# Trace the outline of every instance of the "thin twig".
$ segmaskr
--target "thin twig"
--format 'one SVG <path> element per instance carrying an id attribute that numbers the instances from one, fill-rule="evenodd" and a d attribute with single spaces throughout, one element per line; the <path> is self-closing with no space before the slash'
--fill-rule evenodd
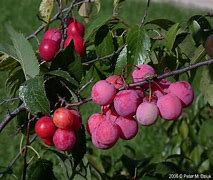
<path id="1" fill-rule="evenodd" d="M 145 21 L 146 18 L 148 14 L 148 10 L 150 6 L 150 0 L 147 0 L 147 4 L 146 7 L 143 18 L 142 18 L 140 26 L 141 27 L 144 25 Z"/>
<path id="2" fill-rule="evenodd" d="M 103 60 L 110 58 L 111 58 L 115 55 L 120 53 L 123 49 L 125 46 L 121 46 L 121 47 L 117 49 L 118 50 L 108 55 L 101 57 L 97 57 L 97 58 L 87 62 L 81 64 L 84 66 L 87 66 L 91 64 L 92 63 Z"/>
<path id="3" fill-rule="evenodd" d="M 43 30 L 43 29 L 47 26 L 43 25 L 39 27 L 38 26 L 37 31 L 36 29 L 33 33 L 26 37 L 27 40 L 29 40 L 33 38 L 34 37 Z M 58 11 L 50 20 L 49 23 L 51 23 L 58 19 L 59 13 Z M 77 2 L 73 4 L 73 8 L 75 6 L 77 6 L 83 3 L 88 1 L 89 0 L 85 0 L 83 1 Z M 62 13 L 66 12 L 70 12 L 70 10 L 71 12 L 70 7 L 63 9 Z M 66 15 L 65 16 L 66 18 Z"/>
<path id="4" fill-rule="evenodd" d="M 12 112 L 7 114 L 3 120 L 1 121 L 0 126 L 0 133 L 1 133 L 5 126 L 16 116 L 21 112 L 26 110 L 24 103 L 23 105 L 22 103 L 19 107 Z"/>

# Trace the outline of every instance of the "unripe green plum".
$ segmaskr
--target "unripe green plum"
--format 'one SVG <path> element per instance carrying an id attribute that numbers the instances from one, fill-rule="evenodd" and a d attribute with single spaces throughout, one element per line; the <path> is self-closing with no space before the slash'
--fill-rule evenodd
<path id="1" fill-rule="evenodd" d="M 194 93 L 192 87 L 188 82 L 184 81 L 178 81 L 176 82 L 171 84 L 168 89 L 168 92 L 173 94 L 175 95 L 181 100 L 183 107 L 187 107 L 191 105 L 193 101 L 194 97 Z"/>
<path id="2" fill-rule="evenodd" d="M 169 94 L 163 96 L 159 98 L 157 102 L 157 106 L 159 110 L 161 116 L 166 120 L 174 120 L 178 119 L 182 112 L 182 105 L 180 99 L 176 96 L 170 93 L 167 93 Z"/>
<path id="3" fill-rule="evenodd" d="M 141 101 L 141 99 L 138 94 L 135 90 L 120 90 L 116 95 L 114 99 L 114 107 L 118 115 L 125 117 L 133 116 L 135 113 L 137 108 Z"/>
<path id="4" fill-rule="evenodd" d="M 140 104 L 137 109 L 136 114 L 136 118 L 138 122 L 139 123 L 145 126 L 154 124 L 156 121 L 159 114 L 159 112 L 158 108 L 156 104 L 152 102 L 144 102 Z"/>
<path id="5" fill-rule="evenodd" d="M 114 98 L 116 94 L 116 90 L 114 86 L 106 81 L 107 80 L 101 80 L 97 82 L 96 83 L 93 87 L 92 90 L 91 95 L 93 102 L 99 105 L 104 106 L 109 104 L 112 103 Z"/>

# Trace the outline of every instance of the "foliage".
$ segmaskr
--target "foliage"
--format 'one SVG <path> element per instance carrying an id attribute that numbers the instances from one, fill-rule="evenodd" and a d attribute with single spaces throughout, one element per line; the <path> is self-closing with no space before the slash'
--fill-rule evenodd
<path id="1" fill-rule="evenodd" d="M 7 93 L 14 97 L 19 96 L 20 104 L 24 103 L 28 112 L 28 123 L 34 117 L 39 117 L 45 114 L 52 114 L 53 110 L 62 105 L 61 98 L 72 105 L 89 97 L 92 85 L 97 81 L 115 73 L 123 75 L 128 83 L 131 79 L 130 72 L 135 65 L 145 63 L 154 66 L 158 74 L 179 69 L 188 65 L 208 59 L 204 48 L 206 39 L 211 32 L 210 16 L 206 15 L 198 15 L 190 17 L 186 23 L 177 22 L 167 19 L 156 19 L 148 21 L 144 24 L 128 24 L 119 14 L 121 8 L 125 1 L 114 0 L 113 15 L 99 15 L 101 6 L 100 1 L 92 1 L 88 8 L 85 4 L 73 6 L 73 12 L 78 11 L 88 24 L 86 30 L 85 36 L 87 52 L 83 57 L 78 56 L 73 49 L 73 43 L 58 53 L 52 63 L 42 63 L 36 55 L 36 51 L 21 33 L 14 30 L 11 26 L 6 26 L 13 44 L 0 44 L 0 70 L 10 72 L 6 81 L 11 90 Z M 163 129 L 166 137 L 162 154 L 154 154 L 150 157 L 135 157 L 135 148 L 127 144 L 119 144 L 128 150 L 126 154 L 122 154 L 114 159 L 106 153 L 95 149 L 86 135 L 84 125 L 78 132 L 78 142 L 73 152 L 58 152 L 51 148 L 47 148 L 42 144 L 35 146 L 41 150 L 41 158 L 32 160 L 29 164 L 27 175 L 27 179 L 39 179 L 43 178 L 56 179 L 54 168 L 57 164 L 52 157 L 58 157 L 66 179 L 80 178 L 85 179 L 128 179 L 133 178 L 152 179 L 167 178 L 169 173 L 212 173 L 213 161 L 212 123 L 210 120 L 213 115 L 212 111 L 213 97 L 212 75 L 211 67 L 194 69 L 184 74 L 178 74 L 170 79 L 173 81 L 179 79 L 186 79 L 192 83 L 197 97 L 191 108 L 184 112 L 179 121 L 167 122 L 160 120 L 157 126 Z M 58 11 L 57 3 L 48 5 L 43 0 L 39 9 L 46 27 L 49 23 L 51 14 L 54 8 Z M 63 1 L 63 7 L 69 7 L 72 1 Z M 6 171 L 0 171 L 0 176 L 13 173 Z M 45 159 L 45 154 L 47 152 L 52 155 L 50 159 Z M 82 115 L 88 111 L 83 108 Z M 59 21 L 57 27 L 62 26 Z M 27 132 L 23 136 L 27 139 Z"/>

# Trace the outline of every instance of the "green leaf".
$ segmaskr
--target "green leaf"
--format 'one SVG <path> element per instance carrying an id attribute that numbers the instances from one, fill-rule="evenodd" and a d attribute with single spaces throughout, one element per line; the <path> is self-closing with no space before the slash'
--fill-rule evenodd
<path id="1" fill-rule="evenodd" d="M 86 152 L 86 137 L 85 130 L 84 126 L 80 126 L 82 127 L 77 131 L 76 137 L 77 135 L 77 142 L 75 146 L 72 151 L 72 155 L 74 159 L 74 168 L 76 168 L 79 163 L 80 163 L 84 156 Z"/>
<path id="2" fill-rule="evenodd" d="M 45 93 L 43 77 L 41 77 L 37 76 L 37 77 L 31 79 L 27 81 L 21 86 L 20 87 L 19 92 L 19 96 L 26 106 L 27 109 L 33 114 L 41 113 L 44 114 L 49 114 L 50 112 L 50 106 L 47 98 Z"/>
<path id="3" fill-rule="evenodd" d="M 15 68 L 17 65 L 17 60 L 16 62 L 13 58 L 6 54 L 0 54 L 0 71 L 5 71 Z"/>
<path id="4" fill-rule="evenodd" d="M 85 38 L 87 41 L 89 37 L 95 33 L 95 31 L 105 24 L 108 22 L 106 21 L 109 21 L 111 17 L 111 15 L 105 14 L 100 16 L 90 23 L 90 25 L 87 29 L 86 27 Z"/>
<path id="5" fill-rule="evenodd" d="M 189 132 L 189 128 L 188 125 L 185 120 L 182 120 L 182 121 L 179 127 L 179 131 L 182 137 L 184 138 L 188 137 Z"/>
<path id="6" fill-rule="evenodd" d="M 97 156 L 94 156 L 90 154 L 86 154 L 86 157 L 89 163 L 97 170 L 101 173 L 105 173 L 105 170 L 102 163 L 100 159 L 97 158 Z"/>
<path id="7" fill-rule="evenodd" d="M 23 35 L 15 31 L 12 27 L 8 25 L 7 28 L 8 33 L 9 33 L 15 49 L 18 60 L 20 63 L 22 67 L 26 80 L 33 78 L 37 75 L 39 74 L 39 64 L 32 47 L 30 43 L 25 38 Z"/>
<path id="8" fill-rule="evenodd" d="M 170 53 L 172 49 L 175 42 L 175 41 L 179 27 L 179 23 L 177 23 L 173 25 L 168 31 L 165 36 L 164 43 L 166 48 L 169 53 Z"/>
<path id="9" fill-rule="evenodd" d="M 50 19 L 53 8 L 54 2 L 54 0 L 42 0 L 39 7 L 39 16 L 43 23 L 45 25 L 49 24 Z"/>
<path id="10" fill-rule="evenodd" d="M 205 48 L 204 48 L 202 44 L 197 48 L 196 49 L 192 58 L 191 59 L 191 63 L 193 64 L 202 60 L 203 60 L 206 54 Z"/>
<path id="11" fill-rule="evenodd" d="M 204 96 L 205 100 L 212 106 L 213 106 L 213 92 L 212 94 L 213 90 L 213 77 L 212 79 L 210 72 L 213 70 L 209 70 L 213 67 L 211 66 L 207 67 L 209 68 L 205 68 L 203 72 L 202 72 L 200 84 L 200 88 L 201 92 Z M 204 87 L 208 87 L 209 88 L 204 88 Z"/>
<path id="12" fill-rule="evenodd" d="M 200 129 L 199 134 L 199 140 L 200 144 L 204 146 L 205 147 L 212 147 L 213 145 L 213 130 L 212 132 L 213 126 L 213 122 L 211 121 L 207 121 L 203 123 Z M 205 88 L 203 89 L 207 89 L 209 88 Z"/>
<path id="13" fill-rule="evenodd" d="M 117 60 L 115 68 L 115 74 L 122 74 L 123 69 L 127 66 L 127 48 L 126 45 L 120 53 Z"/>
<path id="14" fill-rule="evenodd" d="M 109 31 L 108 27 L 105 25 L 101 27 L 97 32 L 95 37 L 95 41 L 96 51 L 99 57 L 102 57 L 110 54 L 114 52 L 114 48 L 112 36 L 110 32 Z"/>
<path id="15" fill-rule="evenodd" d="M 5 45 L 1 44 L 0 45 L 0 53 L 7 55 L 11 57 L 15 60 L 19 62 L 20 62 L 15 50 L 14 47 L 8 44 L 3 44 Z"/>
<path id="16" fill-rule="evenodd" d="M 27 180 L 56 180 L 56 178 L 53 172 L 53 163 L 51 161 L 43 159 L 38 159 L 38 160 L 34 162 L 30 165 L 28 170 L 27 173 Z"/>
<path id="17" fill-rule="evenodd" d="M 55 76 L 60 77 L 64 79 L 72 84 L 77 87 L 78 87 L 79 83 L 72 77 L 70 75 L 68 72 L 61 70 L 53 70 L 55 71 L 51 71 L 47 73 L 46 74 Z"/>
<path id="18" fill-rule="evenodd" d="M 167 30 L 176 23 L 172 21 L 167 19 L 155 19 L 153 20 L 146 23 L 146 24 L 150 25 L 148 24 L 153 24 L 158 26 L 166 30 Z"/>
<path id="19" fill-rule="evenodd" d="M 151 45 L 149 36 L 147 34 L 145 30 L 140 28 L 139 26 L 133 26 L 129 31 L 127 34 L 127 57 L 128 73 L 131 71 L 132 67 L 133 64 L 137 65 L 140 64 L 144 64 L 149 58 L 149 53 Z"/>

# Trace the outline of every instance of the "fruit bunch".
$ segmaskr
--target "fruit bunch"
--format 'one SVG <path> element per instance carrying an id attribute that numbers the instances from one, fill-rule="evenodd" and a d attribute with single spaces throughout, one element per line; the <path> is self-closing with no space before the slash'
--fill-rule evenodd
<path id="1" fill-rule="evenodd" d="M 41 42 L 39 46 L 39 54 L 42 61 L 44 61 L 48 62 L 52 61 L 58 52 L 59 51 L 62 39 L 62 34 L 61 30 L 53 28 L 50 28 L 45 32 Z M 81 56 L 83 56 L 85 52 L 85 46 L 83 37 L 84 35 L 84 25 L 72 18 L 69 18 L 67 21 L 67 26 L 68 24 L 67 31 L 67 37 L 65 40 L 64 44 L 64 48 L 66 48 L 70 43 L 73 39 L 74 44 L 74 48 L 75 52 Z"/>
<path id="2" fill-rule="evenodd" d="M 62 34 L 60 30 L 54 28 L 50 28 L 52 29 L 47 30 L 44 34 L 43 38 L 39 46 L 39 54 L 41 58 L 42 61 L 46 61 L 49 62 L 53 60 L 53 59 L 56 55 L 60 48 L 60 44 L 62 39 Z"/>
<path id="3" fill-rule="evenodd" d="M 91 93 L 92 101 L 96 104 L 101 106 L 102 113 L 96 113 L 90 116 L 87 123 L 87 131 L 91 136 L 93 144 L 98 148 L 103 149 L 111 148 L 118 140 L 120 138 L 125 140 L 129 140 L 136 136 L 138 129 L 138 123 L 145 126 L 154 124 L 159 116 L 166 120 L 176 120 L 180 117 L 183 108 L 190 106 L 193 101 L 194 95 L 191 85 L 185 81 L 178 81 L 173 83 L 165 79 L 156 81 L 152 79 L 148 84 L 137 86 L 126 86 L 122 76 L 114 75 L 107 78 L 107 79 L 96 82 L 92 89 Z M 138 83 L 148 79 L 150 77 L 155 77 L 156 75 L 155 70 L 150 66 L 146 64 L 138 65 L 133 71 L 132 76 L 133 83 Z"/>
<path id="4" fill-rule="evenodd" d="M 74 49 L 76 53 L 80 55 L 82 57 L 84 55 L 85 51 L 85 46 L 83 36 L 84 38 L 84 32 L 85 30 L 84 25 L 75 19 L 71 18 L 68 22 L 67 33 L 67 37 L 64 43 L 64 48 L 66 48 L 70 43 L 73 39 L 74 46 Z"/>
<path id="5" fill-rule="evenodd" d="M 49 146 L 55 146 L 57 150 L 62 151 L 68 151 L 72 150 L 75 145 L 77 140 L 76 137 L 76 132 L 80 129 L 82 122 L 81 116 L 78 111 L 77 111 L 73 109 L 68 109 L 63 107 L 59 107 L 61 108 L 56 109 L 53 114 L 53 117 L 48 116 L 44 116 L 39 119 L 38 120 L 35 125 L 35 132 L 38 137 L 43 141 L 43 143 Z"/>

